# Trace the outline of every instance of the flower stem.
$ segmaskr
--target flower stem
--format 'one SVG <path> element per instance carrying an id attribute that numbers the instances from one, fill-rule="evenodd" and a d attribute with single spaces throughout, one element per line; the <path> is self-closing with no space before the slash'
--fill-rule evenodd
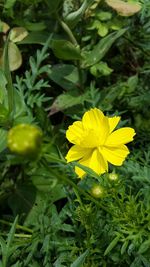
<path id="1" fill-rule="evenodd" d="M 59 16 L 57 16 L 59 22 L 61 26 L 68 36 L 70 40 L 74 46 L 79 47 L 79 45 L 76 39 L 71 30 L 66 23 L 59 18 Z M 82 72 L 80 64 L 80 62 L 78 59 L 76 62 L 76 66 L 78 71 L 79 82 L 80 84 L 80 88 L 83 92 L 84 87 L 83 86 L 83 79 Z"/>
<path id="2" fill-rule="evenodd" d="M 106 212 L 110 214 L 112 214 L 112 212 L 107 208 L 103 206 L 103 205 L 90 195 L 78 186 L 71 180 L 66 177 L 62 176 L 58 176 L 57 177 L 59 180 L 63 180 L 66 184 L 71 185 L 75 190 L 76 191 L 80 193 L 80 194 L 84 196 L 91 201 L 96 204 L 96 206 L 100 207 L 102 209 Z"/>

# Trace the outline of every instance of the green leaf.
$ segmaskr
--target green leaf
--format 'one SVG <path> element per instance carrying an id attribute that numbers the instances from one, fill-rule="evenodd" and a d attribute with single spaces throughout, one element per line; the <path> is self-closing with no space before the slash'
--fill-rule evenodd
<path id="1" fill-rule="evenodd" d="M 28 225 L 37 224 L 37 220 L 39 216 L 43 211 L 44 208 L 47 204 L 47 200 L 50 203 L 51 200 L 51 203 L 61 199 L 65 198 L 66 196 L 63 186 L 58 184 L 57 186 L 52 189 L 51 188 L 51 192 L 47 192 L 37 191 L 35 201 L 32 207 L 32 208 L 28 214 L 27 218 L 26 216 L 25 224 L 26 226 Z"/>
<path id="2" fill-rule="evenodd" d="M 49 12 L 52 13 L 56 12 L 57 9 L 60 8 L 60 4 L 62 3 L 62 0 L 52 0 L 48 1 L 50 0 L 45 0 L 45 1 L 49 8 Z"/>
<path id="3" fill-rule="evenodd" d="M 13 224 L 12 225 L 12 226 L 8 235 L 7 241 L 5 242 L 7 242 L 5 251 L 3 253 L 2 258 L 3 266 L 7 266 L 8 258 L 9 258 L 12 247 L 12 243 L 14 238 L 15 230 L 16 232 L 16 227 L 18 220 L 18 216 L 16 216 L 16 217 Z"/>
<path id="4" fill-rule="evenodd" d="M 4 238 L 0 236 L 0 241 L 1 251 L 2 255 L 5 253 L 6 249 L 6 243 L 4 239 L 2 239 Z"/>
<path id="5" fill-rule="evenodd" d="M 135 91 L 136 88 L 138 84 L 138 75 L 133 75 L 135 76 L 131 76 L 128 80 L 127 82 L 128 88 L 127 92 L 130 93 L 134 91 Z"/>
<path id="6" fill-rule="evenodd" d="M 99 23 L 98 34 L 102 37 L 103 37 L 107 35 L 108 33 L 108 28 L 107 24 L 101 23 L 102 22 Z"/>
<path id="7" fill-rule="evenodd" d="M 5 106 L 0 104 L 0 126 L 4 126 L 5 125 L 6 127 L 8 120 L 8 111 L 5 107 Z"/>
<path id="8" fill-rule="evenodd" d="M 110 253 L 112 249 L 116 246 L 121 236 L 119 233 L 111 242 L 107 248 L 106 249 L 104 253 L 104 257 L 105 256 Z"/>
<path id="9" fill-rule="evenodd" d="M 122 246 L 121 249 L 121 255 L 123 255 L 125 253 L 129 243 L 129 240 L 126 240 Z"/>
<path id="10" fill-rule="evenodd" d="M 86 54 L 84 52 L 84 56 L 85 58 L 83 64 L 84 68 L 85 67 L 91 66 L 99 62 L 106 54 L 111 47 L 114 42 L 126 32 L 126 29 L 122 29 L 120 30 L 112 33 L 101 39 L 97 45 L 95 45 L 94 49 Z"/>
<path id="11" fill-rule="evenodd" d="M 36 190 L 34 186 L 29 184 L 21 184 L 23 185 L 18 185 L 13 193 L 8 199 L 8 203 L 10 208 L 12 209 L 14 215 L 15 214 L 19 214 L 19 213 L 23 214 L 24 212 L 24 215 L 29 212 L 32 207 L 33 203 L 34 203 L 36 194 Z"/>
<path id="12" fill-rule="evenodd" d="M 20 262 L 18 260 L 15 264 L 11 265 L 11 267 L 20 267 Z"/>
<path id="13" fill-rule="evenodd" d="M 56 179 L 53 177 L 49 178 L 45 178 L 41 176 L 33 176 L 32 179 L 33 185 L 40 191 L 46 192 L 50 192 L 52 189 L 57 183 L 57 179 Z"/>
<path id="14" fill-rule="evenodd" d="M 4 8 L 7 9 L 11 9 L 14 5 L 16 1 L 17 0 L 6 0 L 4 4 Z"/>
<path id="15" fill-rule="evenodd" d="M 68 108 L 72 107 L 76 105 L 81 104 L 86 100 L 88 99 L 88 92 L 87 92 L 83 94 L 78 96 L 74 96 L 70 94 L 66 93 L 59 95 L 53 103 L 50 110 L 50 115 L 51 115 L 58 112 L 58 111 L 67 109 Z"/>
<path id="16" fill-rule="evenodd" d="M 0 131 L 0 153 L 6 148 L 7 144 L 7 131 L 1 128 Z"/>
<path id="17" fill-rule="evenodd" d="M 34 32 L 30 32 L 27 37 L 26 37 L 21 41 L 17 44 L 39 44 L 44 45 L 48 37 L 48 36 L 47 32 L 43 31 L 36 31 Z"/>
<path id="18" fill-rule="evenodd" d="M 140 254 L 144 253 L 148 250 L 150 249 L 150 239 L 149 239 L 145 241 L 144 241 L 139 248 L 138 253 Z"/>
<path id="19" fill-rule="evenodd" d="M 86 258 L 89 253 L 89 250 L 88 249 L 82 254 L 72 263 L 70 267 L 82 267 L 84 262 Z"/>
<path id="20" fill-rule="evenodd" d="M 112 17 L 112 13 L 104 11 L 100 11 L 96 16 L 97 17 L 102 21 L 106 21 L 111 19 Z"/>
<path id="21" fill-rule="evenodd" d="M 94 0 L 84 0 L 82 4 L 79 9 L 73 12 L 72 12 L 69 14 L 64 18 L 66 22 L 69 26 L 70 28 L 74 28 L 77 24 L 83 15 L 87 8 L 88 8 L 93 4 Z"/>
<path id="22" fill-rule="evenodd" d="M 8 103 L 9 117 L 9 121 L 12 122 L 13 118 L 14 108 L 15 104 L 14 106 L 14 88 L 12 83 L 12 79 L 10 70 L 9 59 L 9 34 L 8 36 L 5 43 L 3 55 L 3 59 L 4 59 L 3 63 L 3 67 L 6 79 L 7 79 L 7 83 L 6 87 L 8 96 Z"/>
<path id="23" fill-rule="evenodd" d="M 107 76 L 111 74 L 113 70 L 114 69 L 109 68 L 109 67 L 106 62 L 100 62 L 96 64 L 91 67 L 90 70 L 91 74 L 95 76 L 96 77 L 103 76 Z"/>
<path id="24" fill-rule="evenodd" d="M 68 64 L 56 64 L 51 68 L 51 72 L 49 74 L 50 79 L 52 80 L 64 89 L 66 90 L 67 89 L 71 90 L 77 88 L 77 87 L 79 83 L 79 79 L 78 70 L 74 65 Z"/>
<path id="25" fill-rule="evenodd" d="M 4 100 L 7 96 L 7 92 L 6 87 L 7 81 L 3 71 L 0 69 L 0 103 L 2 104 Z"/>
<path id="26" fill-rule="evenodd" d="M 72 43 L 66 40 L 53 40 L 52 43 L 52 49 L 56 57 L 61 59 L 68 60 L 81 60 L 82 58 L 80 51 L 80 49 L 72 44 Z"/>
<path id="27" fill-rule="evenodd" d="M 149 259 L 146 258 L 146 254 L 145 256 L 141 255 L 140 256 L 141 260 L 144 266 L 145 267 L 150 267 L 150 264 Z"/>
<path id="28" fill-rule="evenodd" d="M 27 30 L 35 32 L 34 31 L 36 32 L 39 31 L 43 31 L 46 27 L 45 23 L 43 22 L 35 22 L 35 23 L 27 21 L 27 22 L 24 23 L 24 26 Z"/>
<path id="29" fill-rule="evenodd" d="M 17 90 L 14 91 L 14 96 L 15 106 L 14 115 L 15 119 L 18 118 L 18 117 L 26 114 L 27 110 L 26 104 L 25 104 L 23 95 Z"/>

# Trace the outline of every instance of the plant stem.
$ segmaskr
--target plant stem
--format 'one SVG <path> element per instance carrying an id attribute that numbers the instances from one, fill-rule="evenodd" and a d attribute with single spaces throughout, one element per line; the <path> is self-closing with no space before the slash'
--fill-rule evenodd
<path id="1" fill-rule="evenodd" d="M 73 45 L 75 45 L 76 47 L 78 46 L 79 48 L 79 45 L 71 30 L 65 22 L 63 21 L 57 16 L 59 22 L 62 27 L 68 36 Z M 78 70 L 78 74 L 80 86 L 80 87 L 83 92 L 83 80 L 81 68 L 80 63 L 80 61 L 76 61 L 76 65 Z"/>
<path id="2" fill-rule="evenodd" d="M 81 67 L 80 61 L 77 61 L 76 65 L 78 70 L 79 83 L 81 91 L 85 91 L 84 90 L 83 77 Z"/>
<path id="3" fill-rule="evenodd" d="M 42 49 L 40 52 L 38 59 L 37 65 L 37 69 L 39 69 L 41 64 L 43 60 L 43 58 L 46 53 L 51 42 L 52 41 L 53 33 L 51 33 Z M 36 72 L 32 74 L 32 85 L 34 85 L 36 79 L 38 74 L 36 73 L 38 72 Z"/>
<path id="4" fill-rule="evenodd" d="M 27 238 L 31 238 L 33 236 L 29 234 L 14 234 L 14 237 Z"/>
<path id="5" fill-rule="evenodd" d="M 78 43 L 71 30 L 66 23 L 59 18 L 59 16 L 57 16 L 57 18 L 60 24 L 64 30 L 67 34 L 71 42 L 76 46 L 78 46 Z"/>
<path id="6" fill-rule="evenodd" d="M 10 34 L 9 34 L 6 41 L 4 48 L 3 57 L 3 65 L 5 76 L 7 80 L 7 84 L 6 86 L 8 94 L 8 102 L 9 118 L 9 122 L 10 126 L 11 126 L 13 119 L 14 109 L 15 105 L 14 96 L 14 90 L 12 82 L 11 74 L 9 64 L 9 58 L 8 54 L 9 44 L 9 38 Z"/>
<path id="7" fill-rule="evenodd" d="M 18 229 L 31 233 L 33 233 L 33 231 L 27 227 L 23 226 L 17 224 L 16 227 L 16 229 Z M 4 220 L 0 219 L 0 223 L 7 225 L 11 225 L 13 224 Z"/>
<path id="8" fill-rule="evenodd" d="M 78 186 L 71 180 L 63 176 L 56 175 L 58 176 L 56 177 L 60 180 L 63 180 L 66 184 L 70 185 L 78 192 L 82 195 L 83 195 L 88 199 L 94 203 L 99 207 L 108 213 L 112 215 L 113 214 L 110 210 L 103 206 L 103 205 L 90 195 Z"/>
<path id="9" fill-rule="evenodd" d="M 31 238 L 33 236 L 30 234 L 14 234 L 14 237 L 27 238 Z M 1 236 L 7 236 L 7 238 L 9 234 L 1 233 Z"/>

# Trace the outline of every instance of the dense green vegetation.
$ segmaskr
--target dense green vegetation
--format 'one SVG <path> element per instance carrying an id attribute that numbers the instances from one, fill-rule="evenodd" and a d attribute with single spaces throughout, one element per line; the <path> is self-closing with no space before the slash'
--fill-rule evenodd
<path id="1" fill-rule="evenodd" d="M 0 267 L 111 267 L 150 267 L 150 142 L 150 123 L 149 114 L 150 102 L 149 79 L 150 69 L 149 65 L 150 55 L 150 0 L 113 0 L 12 0 L 0 0 L 1 19 L 0 24 L 0 230 Z M 126 126 L 134 128 L 136 133 L 135 140 L 128 145 L 130 153 L 122 166 L 109 166 L 109 172 L 99 175 L 89 168 L 81 165 L 77 162 L 67 163 L 65 157 L 71 145 L 66 138 L 66 131 L 73 122 L 81 119 L 85 112 L 95 107 L 101 110 L 108 116 L 122 116 L 118 128 Z M 83 179 L 79 179 L 74 170 L 75 166 L 80 166 L 87 174 Z"/>

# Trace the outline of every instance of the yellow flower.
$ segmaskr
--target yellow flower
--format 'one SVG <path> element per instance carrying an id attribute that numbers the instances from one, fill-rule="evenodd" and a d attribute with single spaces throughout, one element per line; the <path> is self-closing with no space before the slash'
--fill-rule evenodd
<path id="1" fill-rule="evenodd" d="M 129 127 L 124 127 L 115 131 L 113 131 L 119 122 L 121 117 L 117 116 L 111 117 L 104 116 L 103 112 L 97 108 L 93 108 L 83 114 L 82 121 L 76 121 L 70 126 L 66 132 L 66 136 L 69 141 L 74 144 L 68 152 L 66 156 L 67 163 L 68 162 L 79 160 L 79 163 L 92 169 L 98 174 L 102 174 L 108 171 L 108 162 L 112 164 L 117 166 L 121 166 L 126 157 L 130 152 L 125 144 L 126 144 L 132 141 L 135 134 L 135 130 Z M 79 167 L 75 167 L 75 171 L 81 179 L 86 173 Z"/>

